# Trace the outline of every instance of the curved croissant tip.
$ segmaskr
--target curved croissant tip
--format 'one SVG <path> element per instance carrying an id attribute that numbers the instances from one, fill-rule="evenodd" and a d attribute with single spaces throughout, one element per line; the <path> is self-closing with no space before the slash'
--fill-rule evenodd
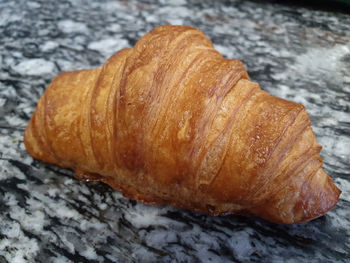
<path id="1" fill-rule="evenodd" d="M 323 169 L 319 169 L 310 181 L 309 184 L 305 185 L 301 191 L 301 197 L 299 202 L 295 204 L 294 210 L 297 216 L 294 220 L 294 223 L 298 223 L 305 222 L 315 219 L 323 215 L 335 207 L 340 197 L 341 191 L 333 182 L 331 178 L 327 175 Z"/>
<path id="2" fill-rule="evenodd" d="M 282 199 L 276 198 L 269 200 L 269 205 L 262 205 L 255 215 L 259 216 L 271 222 L 282 224 L 291 224 L 307 222 L 322 216 L 335 207 L 339 199 L 341 192 L 333 182 L 331 178 L 325 173 L 323 169 L 319 169 L 315 174 L 301 185 L 298 191 L 286 196 Z"/>

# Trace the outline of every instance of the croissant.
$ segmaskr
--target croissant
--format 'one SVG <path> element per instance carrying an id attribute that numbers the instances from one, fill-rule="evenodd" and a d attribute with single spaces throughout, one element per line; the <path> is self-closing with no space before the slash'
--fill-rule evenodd
<path id="1" fill-rule="evenodd" d="M 208 38 L 199 30 L 186 26 L 159 26 L 143 36 L 133 48 L 121 50 L 108 59 L 104 65 L 95 69 L 73 71 L 60 74 L 54 79 L 38 102 L 37 108 L 25 131 L 24 142 L 27 150 L 34 158 L 74 170 L 79 179 L 97 179 L 120 191 L 129 198 L 150 204 L 168 204 L 213 215 L 220 215 L 229 213 L 258 216 L 272 222 L 287 224 L 307 221 L 319 217 L 335 206 L 341 192 L 322 168 L 322 160 L 319 154 L 321 148 L 313 134 L 308 115 L 302 105 L 272 96 L 260 89 L 257 83 L 251 82 L 242 61 L 223 58 L 216 50 Z"/>

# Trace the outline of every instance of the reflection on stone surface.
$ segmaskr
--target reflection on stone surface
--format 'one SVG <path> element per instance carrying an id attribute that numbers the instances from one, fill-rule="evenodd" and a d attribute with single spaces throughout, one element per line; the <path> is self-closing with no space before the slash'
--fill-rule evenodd
<path id="1" fill-rule="evenodd" d="M 277 262 L 290 259 L 301 262 L 345 262 L 350 256 L 350 37 L 350 16 L 342 13 L 326 12 L 291 6 L 244 1 L 173 1 L 171 6 L 159 1 L 42 1 L 0 1 L 0 232 L 0 262 L 23 260 L 31 262 L 153 262 L 158 261 L 201 262 L 253 261 L 262 262 Z M 156 26 L 168 23 L 191 25 L 204 31 L 214 43 L 216 48 L 227 57 L 241 59 L 246 65 L 251 78 L 272 94 L 304 104 L 311 118 L 313 128 L 323 149 L 324 167 L 343 192 L 336 208 L 323 217 L 308 223 L 288 226 L 272 224 L 259 219 L 236 216 L 212 217 L 168 207 L 145 206 L 125 198 L 102 183 L 76 181 L 70 171 L 33 160 L 25 151 L 23 143 L 23 132 L 40 96 L 50 81 L 58 72 L 99 66 L 118 49 L 132 46 L 146 32 Z"/>

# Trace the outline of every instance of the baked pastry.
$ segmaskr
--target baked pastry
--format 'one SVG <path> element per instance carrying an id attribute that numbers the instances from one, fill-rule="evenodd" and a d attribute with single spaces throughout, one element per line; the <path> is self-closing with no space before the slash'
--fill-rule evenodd
<path id="1" fill-rule="evenodd" d="M 209 39 L 199 30 L 186 26 L 174 26 L 166 25 L 154 29 L 142 37 L 133 48 L 120 50 L 102 66 L 94 69 L 62 73 L 54 79 L 38 102 L 36 111 L 26 129 L 24 141 L 27 150 L 34 158 L 74 170 L 78 178 L 91 178 L 103 181 L 132 199 L 151 204 L 168 204 L 213 215 L 232 213 L 258 216 L 273 222 L 289 224 L 311 220 L 324 214 L 337 204 L 340 192 L 322 168 L 321 149 L 311 129 L 309 117 L 302 105 L 272 96 L 260 89 L 257 83 L 251 82 L 242 62 L 223 58 L 214 48 Z"/>

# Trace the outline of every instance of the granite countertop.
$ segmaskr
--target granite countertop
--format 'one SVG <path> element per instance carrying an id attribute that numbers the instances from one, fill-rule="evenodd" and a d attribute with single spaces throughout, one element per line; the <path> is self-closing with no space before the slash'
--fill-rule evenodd
<path id="1" fill-rule="evenodd" d="M 92 0 L 60 1 L 16 1 L 0 0 L 0 262 L 240 262 L 350 262 L 350 15 L 341 12 L 320 10 L 314 8 L 255 1 L 196 1 L 176 0 L 167 5 L 165 0 L 133 1 Z M 236 216 L 212 217 L 171 207 L 147 206 L 125 198 L 118 192 L 101 183 L 76 181 L 71 171 L 33 160 L 25 150 L 23 143 L 23 132 L 40 96 L 53 77 L 59 72 L 99 66 L 118 49 L 132 46 L 146 32 L 161 24 L 185 24 L 199 28 L 209 36 L 217 49 L 227 57 L 240 59 L 244 62 L 252 79 L 271 94 L 304 104 L 311 118 L 312 126 L 318 140 L 323 147 L 324 168 L 342 191 L 338 205 L 324 216 L 311 222 L 294 225 L 276 225 L 257 218 Z"/>

